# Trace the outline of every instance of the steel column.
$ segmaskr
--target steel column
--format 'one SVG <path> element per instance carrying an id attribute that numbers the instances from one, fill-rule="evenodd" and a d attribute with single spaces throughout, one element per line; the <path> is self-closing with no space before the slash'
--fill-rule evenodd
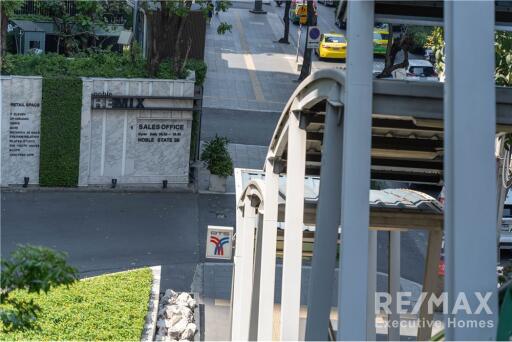
<path id="1" fill-rule="evenodd" d="M 265 185 L 263 207 L 264 205 L 262 238 L 261 277 L 259 303 L 258 334 L 258 340 L 268 341 L 272 340 L 274 305 L 275 278 L 276 256 L 277 230 L 279 175 L 274 173 L 273 165 L 267 158 L 265 169 Z"/>
<path id="2" fill-rule="evenodd" d="M 400 341 L 400 315 L 397 304 L 398 302 L 398 292 L 400 292 L 400 231 L 389 231 L 389 265 L 388 286 L 391 297 L 391 313 L 388 318 L 390 324 L 388 327 L 388 341 Z M 398 326 L 393 326 L 394 322 L 398 322 Z"/>
<path id="3" fill-rule="evenodd" d="M 444 170 L 446 189 L 445 214 L 446 288 L 448 292 L 448 303 L 450 313 L 459 296 L 465 295 L 473 314 L 462 310 L 446 315 L 446 340 L 492 340 L 496 338 L 497 315 L 496 239 L 497 209 L 496 163 L 494 156 L 494 139 L 496 126 L 494 25 L 494 1 L 444 1 L 444 14 L 446 68 L 444 122 L 445 145 Z M 483 296 L 490 292 L 492 297 L 488 302 L 491 313 L 482 310 L 478 313 L 473 312 L 480 306 L 474 292 L 478 292 Z M 490 320 L 494 325 L 476 329 L 462 326 L 456 322 L 466 323 L 473 320 L 486 322 Z M 472 35 L 467 34 L 467 23 L 472 23 Z M 474 48 L 475 40 L 479 42 L 478 50 Z"/>
<path id="4" fill-rule="evenodd" d="M 431 230 L 429 234 L 425 264 L 425 268 L 422 292 L 427 294 L 426 300 L 424 300 L 420 309 L 419 317 L 421 324 L 418 328 L 417 339 L 419 341 L 431 340 L 432 326 L 423 322 L 431 322 L 433 318 L 433 311 L 429 312 L 428 300 L 435 293 L 437 297 L 436 291 L 438 287 L 439 277 L 438 272 L 438 268 L 440 260 L 440 255 L 442 244 L 442 236 L 443 234 L 441 230 Z"/>
<path id="5" fill-rule="evenodd" d="M 284 248 L 282 276 L 281 317 L 281 331 L 280 329 L 281 340 L 291 340 L 295 341 L 299 340 L 299 324 L 300 302 L 302 255 L 303 213 L 304 215 L 304 189 L 306 142 L 306 131 L 299 127 L 300 113 L 290 113 L 289 122 L 287 152 L 287 174 L 285 215 Z"/>
<path id="6" fill-rule="evenodd" d="M 262 246 L 263 238 L 263 215 L 258 212 L 257 216 L 257 220 L 256 241 L 254 249 L 254 269 L 252 291 L 252 295 L 250 316 L 249 339 L 250 341 L 254 341 L 258 339 L 257 335 L 259 322 L 259 303 L 260 295 L 261 273 Z"/>
<path id="7" fill-rule="evenodd" d="M 241 244 L 242 251 L 241 270 L 241 297 L 236 299 L 241 304 L 241 309 L 238 316 L 234 316 L 234 321 L 240 324 L 239 335 L 239 340 L 248 340 L 249 336 L 251 313 L 252 290 L 253 280 L 254 258 L 254 241 L 257 218 L 255 208 L 251 206 L 251 201 L 249 197 L 245 197 L 244 203 L 243 240 L 238 242 Z"/>
<path id="8" fill-rule="evenodd" d="M 347 57 L 343 143 L 342 183 L 341 200 L 341 253 L 339 273 L 339 310 L 337 338 L 343 340 L 367 340 L 367 322 L 368 262 L 370 164 L 371 136 L 373 46 L 374 2 L 350 0 L 348 6 L 347 39 L 351 42 L 348 46 Z"/>
<path id="9" fill-rule="evenodd" d="M 333 280 L 336 263 L 340 218 L 341 200 L 341 155 L 343 131 L 339 117 L 341 108 L 335 107 L 327 103 L 322 151 L 319 197 L 317 206 L 315 236 L 308 299 L 308 310 L 305 340 L 310 341 L 326 340 L 328 335 L 328 324 L 332 303 Z"/>
<path id="10" fill-rule="evenodd" d="M 377 242 L 378 230 L 370 230 L 369 233 L 368 258 L 368 285 L 367 308 L 367 335 L 366 337 L 368 341 L 376 341 L 376 329 L 375 318 L 376 314 L 375 305 L 375 296 L 377 288 L 377 254 L 378 246 Z"/>

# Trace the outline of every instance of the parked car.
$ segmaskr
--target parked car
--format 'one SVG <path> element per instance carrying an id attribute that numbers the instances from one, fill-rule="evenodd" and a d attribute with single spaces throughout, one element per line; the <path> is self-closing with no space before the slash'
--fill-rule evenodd
<path id="1" fill-rule="evenodd" d="M 375 29 L 373 33 L 373 45 L 374 43 L 373 53 L 376 55 L 385 55 L 386 53 L 389 35 L 389 31 L 382 29 Z"/>
<path id="2" fill-rule="evenodd" d="M 319 47 L 315 50 L 315 54 L 321 59 L 346 59 L 346 51 L 347 43 L 345 38 L 342 34 L 334 33 L 321 34 L 320 38 Z"/>
<path id="3" fill-rule="evenodd" d="M 503 216 L 501 228 L 500 233 L 500 244 L 499 242 L 500 249 L 512 249 L 512 193 L 509 192 L 505 201 L 503 212 Z"/>
<path id="4" fill-rule="evenodd" d="M 424 58 L 429 61 L 433 64 L 435 64 L 435 55 L 432 49 L 425 49 Z"/>
<path id="5" fill-rule="evenodd" d="M 414 80 L 429 81 L 439 81 L 439 77 L 435 70 L 433 65 L 429 61 L 418 59 L 409 59 L 407 68 L 399 69 L 393 71 L 393 78 L 400 79 Z"/>

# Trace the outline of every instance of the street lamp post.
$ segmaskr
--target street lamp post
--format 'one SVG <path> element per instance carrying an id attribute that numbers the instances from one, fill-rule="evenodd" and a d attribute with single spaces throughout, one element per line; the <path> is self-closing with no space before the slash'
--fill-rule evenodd
<path id="1" fill-rule="evenodd" d="M 266 14 L 267 12 L 263 10 L 263 4 L 262 0 L 255 0 L 254 3 L 254 8 L 250 10 L 251 13 L 258 14 Z"/>

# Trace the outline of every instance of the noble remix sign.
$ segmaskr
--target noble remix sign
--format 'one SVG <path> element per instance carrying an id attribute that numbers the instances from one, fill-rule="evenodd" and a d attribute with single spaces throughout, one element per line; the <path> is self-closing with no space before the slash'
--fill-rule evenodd
<path id="1" fill-rule="evenodd" d="M 119 184 L 161 184 L 164 180 L 171 184 L 188 184 L 190 146 L 193 108 L 194 81 L 181 80 L 130 79 L 83 79 L 82 127 L 79 186 L 111 184 L 113 178 Z"/>

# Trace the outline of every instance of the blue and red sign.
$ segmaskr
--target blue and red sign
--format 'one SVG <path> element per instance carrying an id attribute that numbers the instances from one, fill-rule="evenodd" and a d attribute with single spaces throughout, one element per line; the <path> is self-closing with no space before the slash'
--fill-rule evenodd
<path id="1" fill-rule="evenodd" d="M 234 247 L 233 242 L 233 227 L 212 226 L 208 226 L 207 232 L 206 243 L 206 258 L 217 259 L 223 259 L 227 260 L 231 259 Z"/>
<path id="2" fill-rule="evenodd" d="M 224 254 L 224 250 L 223 246 L 228 243 L 229 243 L 229 237 L 224 237 L 220 239 L 219 238 L 215 236 L 211 236 L 209 241 L 215 245 L 214 254 L 215 255 L 223 256 Z"/>

